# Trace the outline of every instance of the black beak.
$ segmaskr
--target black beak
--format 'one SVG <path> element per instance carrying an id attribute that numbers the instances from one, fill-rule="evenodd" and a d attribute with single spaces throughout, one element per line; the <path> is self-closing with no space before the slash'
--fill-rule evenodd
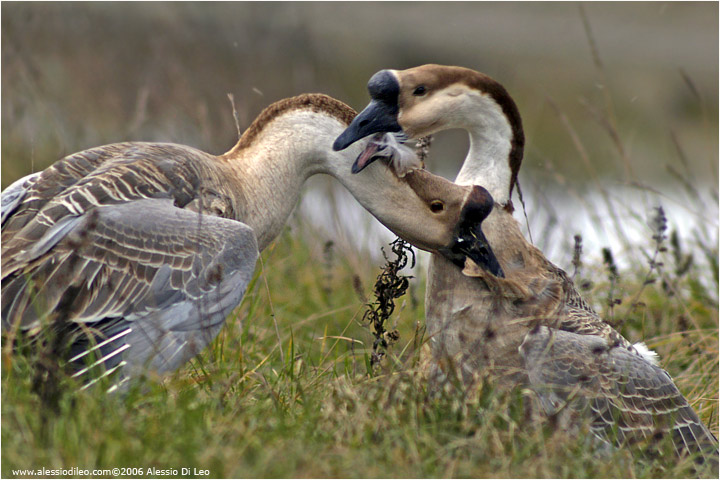
<path id="1" fill-rule="evenodd" d="M 465 265 L 465 257 L 468 257 L 480 267 L 498 277 L 505 277 L 504 273 L 481 228 L 482 222 L 490 213 L 494 205 L 494 201 L 488 191 L 479 186 L 475 186 L 468 203 L 463 209 L 453 244 L 440 251 L 444 256 L 461 268 Z"/>
<path id="2" fill-rule="evenodd" d="M 397 132 L 402 130 L 398 122 L 398 100 L 400 88 L 397 79 L 390 70 L 381 70 L 372 76 L 368 83 L 368 91 L 372 100 L 368 106 L 355 118 L 344 132 L 335 140 L 332 148 L 336 151 L 343 150 L 355 142 L 373 133 L 390 132 Z"/>
<path id="3" fill-rule="evenodd" d="M 377 100 L 372 100 L 368 106 L 354 119 L 348 127 L 335 141 L 332 148 L 336 151 L 342 150 L 359 140 L 371 134 L 382 132 L 399 132 L 401 128 L 397 121 L 398 108 L 396 104 L 392 104 Z"/>
<path id="4" fill-rule="evenodd" d="M 463 263 L 453 262 L 462 268 L 464 264 L 464 257 L 466 256 L 472 260 L 479 266 L 497 277 L 505 277 L 504 273 L 497 259 L 481 229 L 481 227 L 478 223 L 473 229 L 469 229 L 464 235 L 458 237 L 453 249 L 457 252 L 463 255 Z"/>

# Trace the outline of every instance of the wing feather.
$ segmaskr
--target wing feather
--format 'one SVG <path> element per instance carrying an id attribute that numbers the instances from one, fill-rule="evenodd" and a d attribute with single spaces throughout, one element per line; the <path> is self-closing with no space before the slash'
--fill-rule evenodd
<path id="1" fill-rule="evenodd" d="M 669 435 L 678 451 L 700 455 L 706 460 L 717 463 L 717 440 L 701 421 L 665 371 L 627 348 L 611 345 L 602 337 L 538 327 L 527 334 L 520 349 L 532 386 L 538 393 L 548 413 L 555 413 L 562 408 L 568 408 L 579 415 L 588 410 L 592 412 L 592 429 L 600 438 L 619 444 L 631 444 L 646 439 L 659 439 Z"/>
<path id="2" fill-rule="evenodd" d="M 107 358 L 106 369 L 125 361 L 130 369 L 148 366 L 161 371 L 170 370 L 197 353 L 216 335 L 226 316 L 240 301 L 251 278 L 258 253 L 255 237 L 251 229 L 240 222 L 207 215 L 198 223 L 198 213 L 177 208 L 170 199 L 142 199 L 122 204 L 98 207 L 68 223 L 73 226 L 52 231 L 52 246 L 32 253 L 32 260 L 3 279 L 2 314 L 4 328 L 15 324 L 26 330 L 37 330 L 42 326 L 37 310 L 51 312 L 50 321 L 63 313 L 74 325 L 85 324 L 97 332 L 96 339 L 80 335 L 73 347 L 74 356 L 129 326 L 133 331 L 101 347 L 101 358 Z M 56 311 L 63 296 L 74 292 L 78 293 L 65 313 Z M 111 353 L 120 348 L 128 349 L 110 358 Z M 212 302 L 203 300 L 213 294 Z"/>

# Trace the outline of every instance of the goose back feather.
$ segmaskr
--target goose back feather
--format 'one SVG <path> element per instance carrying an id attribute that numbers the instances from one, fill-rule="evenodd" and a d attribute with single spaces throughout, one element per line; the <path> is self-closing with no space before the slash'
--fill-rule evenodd
<path id="1" fill-rule="evenodd" d="M 525 336 L 520 349 L 529 377 L 546 411 L 551 415 L 561 412 L 566 415 L 592 419 L 591 429 L 600 439 L 618 444 L 635 444 L 639 442 L 659 442 L 668 435 L 677 454 L 682 455 L 688 447 L 701 452 L 711 462 L 716 449 L 714 437 L 675 386 L 669 374 L 658 366 L 646 361 L 638 361 L 635 355 L 626 348 L 609 346 L 605 338 L 539 326 Z"/>

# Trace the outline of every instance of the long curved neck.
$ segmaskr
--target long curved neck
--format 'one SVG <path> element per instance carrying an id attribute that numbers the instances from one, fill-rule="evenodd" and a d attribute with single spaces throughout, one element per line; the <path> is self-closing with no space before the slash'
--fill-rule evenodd
<path id="1" fill-rule="evenodd" d="M 497 203 L 506 204 L 510 199 L 512 176 L 509 159 L 513 148 L 513 137 L 514 133 L 506 115 L 498 104 L 486 96 L 478 95 L 471 97 L 472 101 L 464 111 L 462 116 L 465 120 L 461 126 L 468 131 L 470 138 L 470 148 L 467 156 L 455 182 L 459 184 L 468 185 L 476 184 L 485 187 L 491 194 Z"/>
<path id="2" fill-rule="evenodd" d="M 242 221 L 254 229 L 261 252 L 277 237 L 299 200 L 304 182 L 314 174 L 328 174 L 340 181 L 360 203 L 366 209 L 388 226 L 401 227 L 407 220 L 399 207 L 404 205 L 418 207 L 414 202 L 418 201 L 408 186 L 399 180 L 382 165 L 372 166 L 360 175 L 351 174 L 352 164 L 362 150 L 361 142 L 339 152 L 332 151 L 333 140 L 343 132 L 348 124 L 326 113 L 304 109 L 290 112 L 272 120 L 258 133 L 250 144 L 232 150 L 220 157 L 231 181 L 236 203 L 237 220 Z"/>
<path id="3" fill-rule="evenodd" d="M 476 183 L 485 187 L 492 195 L 496 203 L 505 206 L 510 205 L 510 198 L 524 151 L 524 134 L 519 113 L 514 103 L 509 96 L 504 97 L 503 106 L 486 96 L 473 96 L 474 103 L 468 102 L 468 107 L 463 113 L 465 123 L 461 126 L 467 130 L 470 137 L 470 148 L 464 163 L 457 177 L 456 184 Z M 533 249 L 522 234 L 519 223 L 513 218 L 512 208 L 495 208 L 483 223 L 483 231 L 506 274 L 512 276 L 519 270 L 523 270 L 530 265 Z"/>
<path id="4" fill-rule="evenodd" d="M 274 119 L 257 134 L 250 145 L 234 148 L 220 158 L 226 160 L 225 166 L 230 170 L 235 186 L 238 219 L 253 228 L 261 251 L 269 245 L 279 234 L 299 199 L 304 182 L 311 175 L 328 171 L 329 153 L 335 137 L 341 133 L 345 127 L 343 123 L 329 115 L 305 109 L 287 113 Z"/>
<path id="5" fill-rule="evenodd" d="M 487 135 L 482 131 L 469 131 L 470 141 L 470 148 L 455 182 L 462 185 L 481 185 L 489 191 L 497 203 L 505 205 L 509 200 L 510 185 L 512 173 L 508 164 L 508 157 L 511 147 L 508 139 L 497 136 Z"/>
<path id="6" fill-rule="evenodd" d="M 451 183 L 429 174 L 414 172 L 401 179 L 382 162 L 375 162 L 358 175 L 352 174 L 352 165 L 364 147 L 363 142 L 359 142 L 340 152 L 332 151 L 333 142 L 347 127 L 347 120 L 326 113 L 309 110 L 300 110 L 283 114 L 268 123 L 249 141 L 241 139 L 237 147 L 218 158 L 235 204 L 236 219 L 248 224 L 255 232 L 260 250 L 267 247 L 279 233 L 299 199 L 303 184 L 308 177 L 321 173 L 333 176 L 345 186 L 360 204 L 388 228 L 420 248 L 434 250 L 446 245 L 451 239 L 450 223 L 455 215 L 453 207 L 430 217 L 428 204 L 439 197 L 449 205 L 458 207 L 464 200 L 467 190 L 453 187 Z"/>

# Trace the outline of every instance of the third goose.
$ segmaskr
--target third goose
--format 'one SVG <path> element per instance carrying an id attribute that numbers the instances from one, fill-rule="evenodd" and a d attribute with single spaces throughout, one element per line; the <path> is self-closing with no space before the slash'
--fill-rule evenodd
<path id="1" fill-rule="evenodd" d="M 466 68 L 435 65 L 426 65 L 405 70 L 382 70 L 369 79 L 368 88 L 372 100 L 333 145 L 339 150 L 366 136 L 377 132 L 395 132 L 413 139 L 453 127 L 467 130 L 471 147 L 455 183 L 484 185 L 496 200 L 496 207 L 482 225 L 486 236 L 499 261 L 506 278 L 498 278 L 468 261 L 463 271 L 438 255 L 431 256 L 426 295 L 427 329 L 430 336 L 434 362 L 441 370 L 450 364 L 458 366 L 467 382 L 480 371 L 493 370 L 501 381 L 513 385 L 532 384 L 549 414 L 556 411 L 573 398 L 573 408 L 589 414 L 593 432 L 603 439 L 623 443 L 669 435 L 677 452 L 701 454 L 717 465 L 717 441 L 677 389 L 668 373 L 656 365 L 656 357 L 641 344 L 632 344 L 603 319 L 582 299 L 569 277 L 526 240 L 512 214 L 511 197 L 523 156 L 524 136 L 520 115 L 514 102 L 503 86 L 486 75 Z M 369 162 L 353 166 L 357 172 Z"/>
<path id="2" fill-rule="evenodd" d="M 338 178 L 364 207 L 399 236 L 432 252 L 450 246 L 462 208 L 472 204 L 473 189 L 459 186 L 423 171 L 399 179 L 383 164 L 357 177 L 349 172 L 357 152 L 332 152 L 331 144 L 356 114 L 350 107 L 326 95 L 307 94 L 277 102 L 263 111 L 229 152 L 218 157 L 184 145 L 131 142 L 96 147 L 63 158 L 45 170 L 19 180 L 2 192 L 2 330 L 33 335 L 50 330 L 63 335 L 69 350 L 65 358 L 76 364 L 76 376 L 95 366 L 120 371 L 124 379 L 146 367 L 159 372 L 174 370 L 204 348 L 219 332 L 227 315 L 238 305 L 253 274 L 257 255 L 276 237 L 298 200 L 302 185 L 309 176 L 322 172 Z"/>

